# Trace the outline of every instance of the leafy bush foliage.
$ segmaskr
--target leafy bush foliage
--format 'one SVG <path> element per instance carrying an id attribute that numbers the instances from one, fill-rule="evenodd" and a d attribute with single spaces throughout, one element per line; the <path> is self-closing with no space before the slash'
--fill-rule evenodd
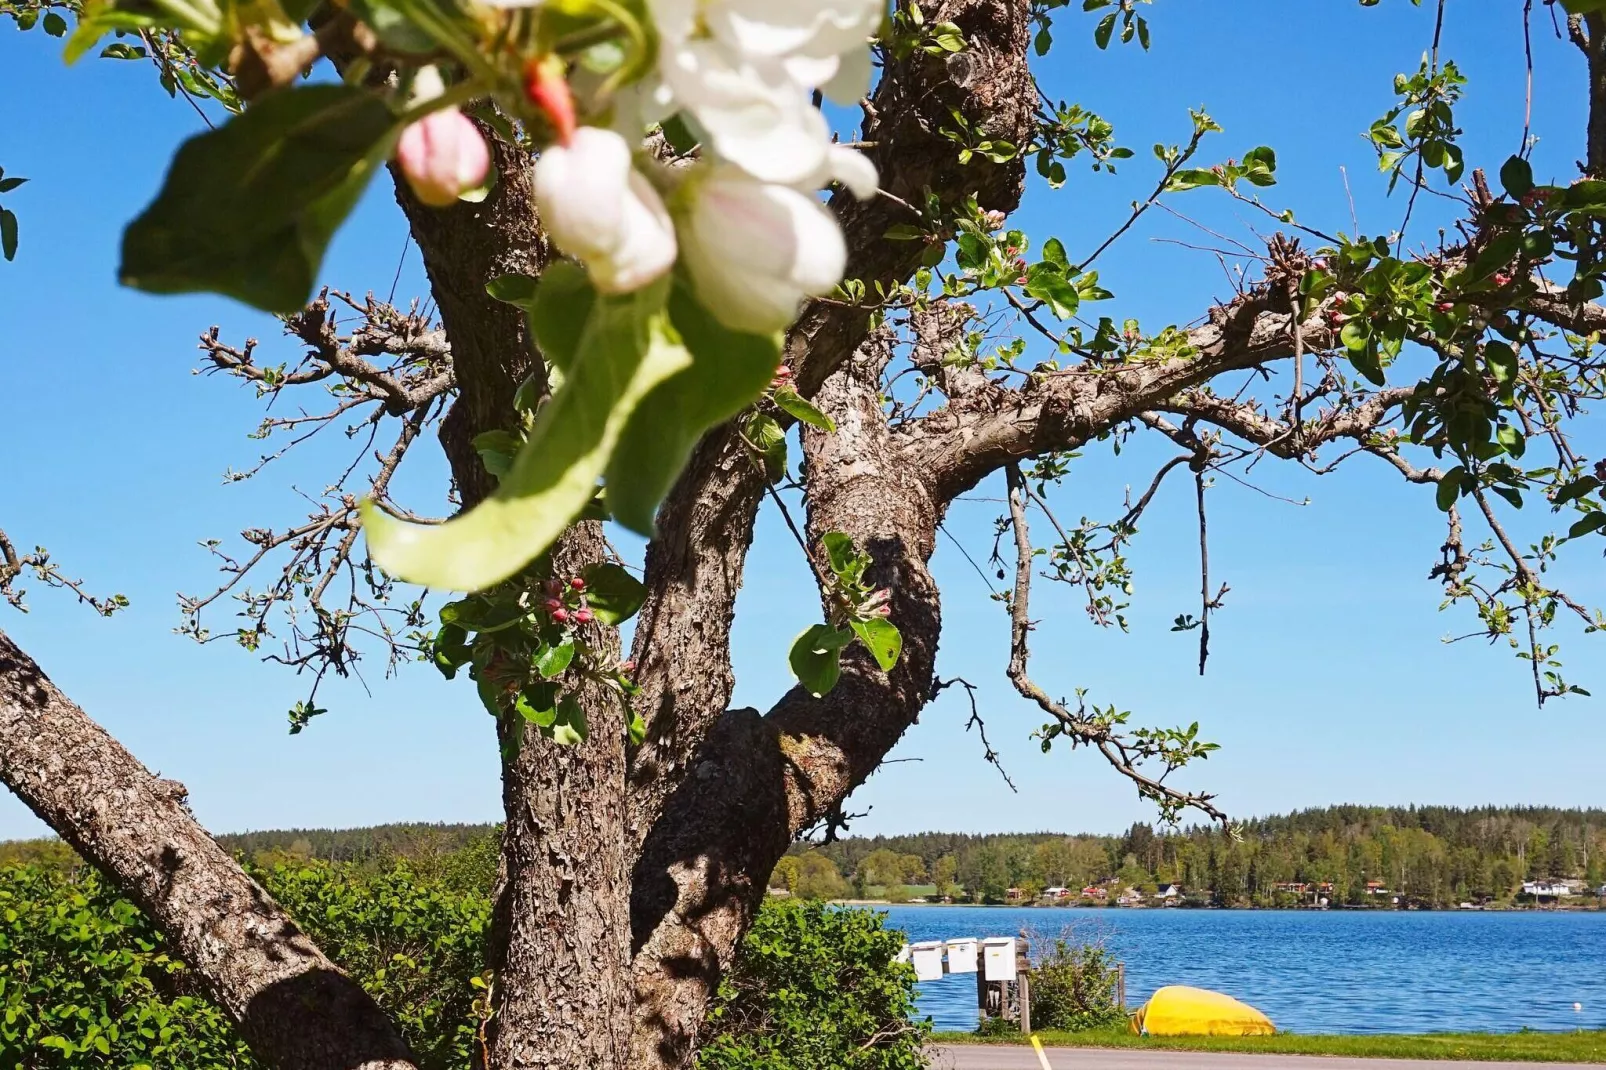
<path id="1" fill-rule="evenodd" d="M 470 1065 L 480 1023 L 472 1005 L 482 990 L 490 905 L 486 891 L 455 891 L 447 881 L 419 879 L 406 862 L 377 873 L 319 863 L 295 867 L 279 867 L 254 875 L 303 927 L 325 953 L 358 980 L 392 1016 L 416 1056 L 420 1070 L 462 1070 Z M 439 876 L 450 879 L 456 875 L 450 869 Z"/>
<path id="2" fill-rule="evenodd" d="M 1099 943 L 1082 943 L 1063 935 L 1053 941 L 1049 951 L 1034 965 L 1030 975 L 1031 1019 L 1033 1027 L 1040 1030 L 1078 1031 L 1104 1028 L 1124 1022 L 1125 1013 L 1118 996 L 1119 967 L 1109 951 Z"/>
<path id="3" fill-rule="evenodd" d="M 10 1070 L 57 1068 L 252 1068 L 256 1066 L 220 1011 L 190 990 L 184 966 L 166 953 L 163 940 L 134 905 L 118 896 L 97 874 L 27 866 L 0 869 L 0 1067 Z"/>
<path id="4" fill-rule="evenodd" d="M 895 961 L 904 935 L 883 928 L 883 915 L 874 911 L 831 908 L 816 902 L 770 900 L 743 943 L 735 968 L 722 981 L 699 1060 L 699 1070 L 915 1070 L 926 1065 L 920 1048 L 930 1031 L 929 1019 L 915 1021 L 913 968 Z"/>
<path id="5" fill-rule="evenodd" d="M 0 865 L 0 1070 L 259 1070 L 260 1065 L 237 1038 L 225 1016 L 202 995 L 140 910 L 67 852 L 59 865 Z M 468 1070 L 477 1047 L 489 917 L 488 874 L 494 870 L 494 836 L 452 852 L 373 865 L 318 862 L 251 866 L 253 874 L 335 962 L 352 974 L 391 1013 L 424 1070 Z M 882 928 L 882 915 L 870 911 L 831 909 L 817 903 L 773 901 L 764 907 L 733 972 L 721 986 L 701 1070 L 913 1070 L 924 1065 L 920 1050 L 930 1022 L 914 1022 L 913 970 L 894 961 L 903 935 Z"/>
<path id="6" fill-rule="evenodd" d="M 117 895 L 93 869 L 0 867 L 0 1070 L 59 1068 L 255 1070 L 259 1065 L 236 1037 L 226 1017 L 188 983 L 185 966 L 167 953 L 163 939 L 133 904 Z M 457 892 L 444 885 L 418 880 L 404 863 L 376 873 L 318 862 L 256 871 L 255 875 L 333 959 L 360 981 L 392 1015 L 417 1056 L 421 1070 L 464 1070 L 470 1063 L 478 1022 L 473 1010 L 484 958 L 490 904 L 484 892 Z"/>

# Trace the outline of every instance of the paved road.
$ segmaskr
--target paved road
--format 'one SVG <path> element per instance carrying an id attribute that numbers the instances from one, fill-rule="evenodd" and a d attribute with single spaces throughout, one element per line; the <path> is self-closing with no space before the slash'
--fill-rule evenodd
<path id="1" fill-rule="evenodd" d="M 1580 1064 L 1402 1060 L 1119 1049 L 1046 1048 L 1051 1070 L 1260 1070 L 1537 1070 L 1602 1070 L 1599 1066 Z M 955 1046 L 932 1046 L 931 1070 L 1041 1070 L 1031 1046 L 997 1045 L 959 1045 Z"/>

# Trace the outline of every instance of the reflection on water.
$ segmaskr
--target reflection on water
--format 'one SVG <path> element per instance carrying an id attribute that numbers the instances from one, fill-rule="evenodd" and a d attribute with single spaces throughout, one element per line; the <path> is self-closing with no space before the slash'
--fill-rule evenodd
<path id="1" fill-rule="evenodd" d="M 888 927 L 904 930 L 911 940 L 1017 935 L 1022 929 L 1050 939 L 1069 924 L 1082 939 L 1101 938 L 1127 966 L 1129 1005 L 1136 1006 L 1162 984 L 1188 984 L 1225 991 L 1263 1009 L 1282 1030 L 1309 1033 L 1559 1030 L 1606 1028 L 1606 913 L 1222 911 L 905 906 L 888 908 Z M 922 985 L 919 1005 L 939 1029 L 968 1030 L 976 1023 L 974 978 L 965 974 Z"/>

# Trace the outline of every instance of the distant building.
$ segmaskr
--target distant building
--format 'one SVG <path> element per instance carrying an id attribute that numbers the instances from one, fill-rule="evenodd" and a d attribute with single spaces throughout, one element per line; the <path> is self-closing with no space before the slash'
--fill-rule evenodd
<path id="1" fill-rule="evenodd" d="M 1091 885 L 1083 888 L 1081 892 L 1081 898 L 1098 901 L 1104 901 L 1108 899 L 1108 888 L 1101 885 Z"/>
<path id="2" fill-rule="evenodd" d="M 1366 881 L 1366 890 L 1367 894 L 1377 896 L 1388 896 L 1392 894 L 1381 881 Z"/>
<path id="3" fill-rule="evenodd" d="M 1145 898 L 1141 892 L 1134 888 L 1128 888 L 1120 893 L 1116 901 L 1117 905 L 1122 906 L 1135 906 L 1144 902 Z"/>
<path id="4" fill-rule="evenodd" d="M 1060 886 L 1054 886 L 1044 890 L 1043 897 L 1057 901 L 1071 898 L 1074 893 L 1071 889 Z"/>
<path id="5" fill-rule="evenodd" d="M 1157 899 L 1163 901 L 1179 900 L 1182 895 L 1182 889 L 1180 885 L 1174 883 L 1160 884 L 1155 895 Z"/>
<path id="6" fill-rule="evenodd" d="M 1574 891 L 1569 882 L 1554 880 L 1524 881 L 1521 887 L 1522 894 L 1532 896 L 1536 898 L 1561 898 L 1573 896 Z"/>

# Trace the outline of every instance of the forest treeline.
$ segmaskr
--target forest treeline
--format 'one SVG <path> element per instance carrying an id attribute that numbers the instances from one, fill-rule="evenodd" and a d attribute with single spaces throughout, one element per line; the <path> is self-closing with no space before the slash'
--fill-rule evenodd
<path id="1" fill-rule="evenodd" d="M 1606 881 L 1606 810 L 1544 807 L 1385 807 L 1342 805 L 1249 820 L 1229 829 L 1209 825 L 1167 830 L 1139 823 L 1118 836 L 1050 832 L 979 834 L 931 832 L 892 836 L 848 836 L 828 844 L 797 844 L 770 882 L 805 898 L 943 896 L 981 901 L 1005 901 L 1011 888 L 1029 900 L 1048 888 L 1131 888 L 1148 895 L 1164 884 L 1180 885 L 1184 897 L 1197 904 L 1277 906 L 1324 897 L 1335 903 L 1376 904 L 1380 899 L 1432 906 L 1513 900 L 1525 880 L 1575 880 L 1593 889 Z M 492 853 L 493 824 L 402 823 L 354 829 L 293 829 L 219 835 L 223 847 L 262 865 L 304 859 L 382 865 L 400 857 L 417 862 Z M 0 864 L 69 862 L 73 853 L 57 840 L 0 842 Z"/>
<path id="2" fill-rule="evenodd" d="M 1326 899 L 1341 904 L 1450 906 L 1463 902 L 1507 902 L 1518 898 L 1524 880 L 1572 880 L 1593 889 L 1606 880 L 1606 810 L 1541 807 L 1383 807 L 1342 805 L 1250 820 L 1231 828 L 1200 826 L 1166 831 L 1138 823 L 1121 835 L 1071 835 L 1049 832 L 980 835 L 936 832 L 894 836 L 847 837 L 826 845 L 797 845 L 772 881 L 806 897 L 931 894 L 983 901 L 1004 901 L 1015 888 L 1019 899 L 1031 900 L 1050 887 L 1070 888 L 1075 900 L 1083 888 L 1102 885 L 1100 900 L 1128 887 L 1148 896 L 1167 883 L 1180 886 L 1182 899 L 1198 905 L 1281 906 Z"/>

